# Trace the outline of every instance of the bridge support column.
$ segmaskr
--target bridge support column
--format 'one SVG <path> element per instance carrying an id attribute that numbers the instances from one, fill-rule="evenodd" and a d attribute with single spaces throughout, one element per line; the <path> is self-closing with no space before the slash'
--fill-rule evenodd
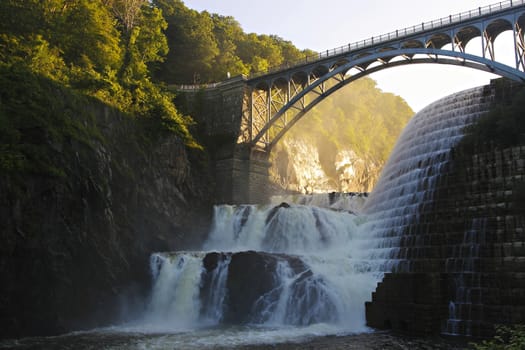
<path id="1" fill-rule="evenodd" d="M 216 194 L 217 203 L 245 204 L 267 203 L 270 194 L 269 187 L 269 171 L 270 165 L 268 153 L 250 149 L 247 145 L 237 145 L 232 156 L 227 158 L 216 160 L 215 164 Z"/>
<path id="2" fill-rule="evenodd" d="M 197 123 L 197 128 L 205 146 L 209 152 L 215 185 L 215 203 L 220 204 L 224 203 L 235 204 L 247 203 L 252 204 L 266 202 L 269 196 L 269 153 L 255 150 L 248 145 L 252 137 L 252 106 L 254 102 L 252 98 L 252 90 L 246 83 L 246 78 L 241 76 L 232 78 L 211 87 L 201 89 L 197 87 L 184 90 L 176 90 L 178 107 L 184 113 L 192 116 Z"/>

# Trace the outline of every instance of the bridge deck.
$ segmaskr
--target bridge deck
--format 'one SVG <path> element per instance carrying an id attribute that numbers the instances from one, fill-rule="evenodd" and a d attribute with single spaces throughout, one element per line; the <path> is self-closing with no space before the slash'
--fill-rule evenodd
<path id="1" fill-rule="evenodd" d="M 291 62 L 286 62 L 278 66 L 271 67 L 266 71 L 253 73 L 248 78 L 249 81 L 258 80 L 258 78 L 293 69 L 298 68 L 332 59 L 338 56 L 342 56 L 351 52 L 372 49 L 389 43 L 408 39 L 413 36 L 444 29 L 462 23 L 466 23 L 471 20 L 476 20 L 493 14 L 502 12 L 525 5 L 525 0 L 508 0 L 467 11 L 426 22 L 365 39 L 329 50 L 323 51 L 315 55 L 307 56 L 303 59 Z"/>

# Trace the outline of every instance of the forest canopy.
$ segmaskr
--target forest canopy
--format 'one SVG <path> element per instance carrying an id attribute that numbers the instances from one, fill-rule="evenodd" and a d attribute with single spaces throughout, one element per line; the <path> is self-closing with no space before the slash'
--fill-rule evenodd
<path id="1" fill-rule="evenodd" d="M 25 70 L 50 79 L 87 95 L 95 97 L 130 114 L 158 119 L 163 126 L 177 132 L 190 144 L 194 141 L 187 128 L 192 120 L 179 114 L 172 102 L 173 96 L 163 88 L 165 83 L 174 84 L 203 83 L 224 80 L 229 75 L 247 74 L 311 54 L 311 50 L 299 50 L 290 42 L 275 36 L 244 33 L 238 22 L 232 17 L 197 11 L 187 8 L 181 0 L 4 0 L 0 2 L 0 65 L 5 68 Z"/>
<path id="2" fill-rule="evenodd" d="M 191 117 L 182 115 L 173 103 L 174 96 L 167 88 L 167 84 L 188 84 L 216 82 L 241 74 L 250 74 L 315 54 L 311 49 L 300 50 L 289 41 L 274 35 L 245 33 L 234 17 L 191 10 L 180 0 L 1 0 L 0 5 L 0 69 L 11 74 L 18 71 L 24 76 L 29 73 L 52 81 L 78 93 L 96 98 L 132 116 L 150 119 L 160 130 L 178 133 L 190 147 L 199 147 L 190 131 L 193 123 Z M 399 132 L 413 112 L 400 97 L 382 93 L 371 79 L 363 79 L 331 98 L 312 111 L 300 124 L 291 133 L 319 144 L 319 137 L 337 149 L 349 146 L 359 155 L 375 164 L 383 164 Z M 3 136 L 18 134 L 17 125 L 6 123 L 0 129 L 1 139 L 14 139 Z M 9 120 L 7 115 L 0 116 L 2 120 Z"/>
<path id="3" fill-rule="evenodd" d="M 155 73 L 157 79 L 170 84 L 191 84 L 206 83 L 225 80 L 228 75 L 233 76 L 258 72 L 283 63 L 297 60 L 313 53 L 313 50 L 299 50 L 291 42 L 274 35 L 257 34 L 244 32 L 240 25 L 233 17 L 216 14 L 211 14 L 206 11 L 200 12 L 187 8 L 181 0 L 154 0 L 153 4 L 162 10 L 168 26 L 165 32 L 169 42 L 169 52 L 166 59 Z"/>
<path id="4" fill-rule="evenodd" d="M 168 51 L 168 45 L 164 31 L 168 27 L 160 9 L 146 0 L 3 0 L 0 4 L 0 66 L 11 71 L 29 72 L 48 79 L 86 95 L 94 97 L 131 115 L 152 119 L 162 129 L 178 133 L 186 142 L 187 146 L 197 146 L 188 129 L 190 119 L 179 114 L 172 102 L 173 96 L 152 80 L 151 67 L 163 61 Z"/>

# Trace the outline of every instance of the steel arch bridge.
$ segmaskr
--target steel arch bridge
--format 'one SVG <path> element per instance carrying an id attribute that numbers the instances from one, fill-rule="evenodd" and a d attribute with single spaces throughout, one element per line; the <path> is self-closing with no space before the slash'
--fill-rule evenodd
<path id="1" fill-rule="evenodd" d="M 247 80 L 249 98 L 242 117 L 240 134 L 237 143 L 246 145 L 253 150 L 269 152 L 291 127 L 316 105 L 331 94 L 354 80 L 380 70 L 397 66 L 420 63 L 437 63 L 468 67 L 496 74 L 516 81 L 525 82 L 525 0 L 512 0 L 498 3 L 403 29 L 324 52 L 312 57 L 306 57 L 301 61 L 276 67 L 268 72 L 251 76 Z M 514 48 L 515 65 L 511 66 L 497 61 L 494 48 L 495 39 L 504 31 L 512 31 Z M 476 55 L 465 52 L 466 45 L 474 38 L 480 38 L 481 55 Z"/>

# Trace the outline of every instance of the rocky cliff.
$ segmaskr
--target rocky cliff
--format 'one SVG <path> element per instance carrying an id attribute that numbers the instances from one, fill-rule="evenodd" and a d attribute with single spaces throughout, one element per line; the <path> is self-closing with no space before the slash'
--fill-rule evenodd
<path id="1" fill-rule="evenodd" d="M 326 149 L 328 143 L 317 144 L 306 139 L 288 137 L 278 145 L 272 155 L 272 165 L 270 169 L 271 180 L 277 192 L 282 191 L 295 192 L 307 194 L 312 193 L 351 192 L 370 192 L 378 179 L 382 166 L 370 159 L 359 156 L 355 151 L 350 148 L 339 149 L 335 148 Z"/>
<path id="2" fill-rule="evenodd" d="M 273 183 L 284 190 L 304 193 L 341 192 L 370 192 L 379 178 L 380 173 L 400 133 L 414 113 L 401 97 L 381 91 L 371 78 L 363 78 L 354 82 L 346 89 L 339 90 L 314 108 L 289 130 L 284 137 L 274 148 L 271 156 L 272 168 L 270 172 Z"/>
<path id="3" fill-rule="evenodd" d="M 1 130 L 0 208 L 0 337 L 14 337 L 42 334 L 53 334 L 95 326 L 116 320 L 121 317 L 122 305 L 130 305 L 133 297 L 142 296 L 149 283 L 148 258 L 151 251 L 184 249 L 197 244 L 207 230 L 211 213 L 208 196 L 212 191 L 208 175 L 205 154 L 201 151 L 188 149 L 176 135 L 155 128 L 152 120 L 139 120 L 123 114 L 95 100 L 76 95 L 64 88 L 40 79 L 29 79 L 30 84 L 3 85 L 0 97 Z"/>

